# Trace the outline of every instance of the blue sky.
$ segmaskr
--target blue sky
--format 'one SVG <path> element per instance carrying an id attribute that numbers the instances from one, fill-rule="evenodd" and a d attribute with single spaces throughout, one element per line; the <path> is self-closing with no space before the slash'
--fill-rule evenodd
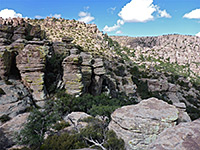
<path id="1" fill-rule="evenodd" d="M 67 19 L 74 19 L 82 21 L 89 23 L 93 23 L 97 24 L 98 28 L 106 33 L 110 35 L 117 35 L 140 36 L 153 36 L 167 34 L 173 34 L 196 35 L 198 32 L 200 36 L 200 0 L 0 0 L 0 17 L 13 16 L 20 16 L 32 18 L 45 18 L 46 16 L 50 16 L 61 17 Z"/>

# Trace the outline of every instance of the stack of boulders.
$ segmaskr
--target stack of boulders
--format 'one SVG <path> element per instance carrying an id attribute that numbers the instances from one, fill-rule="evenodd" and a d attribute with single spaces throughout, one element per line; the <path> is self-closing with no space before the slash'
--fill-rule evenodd
<path id="1" fill-rule="evenodd" d="M 46 95 L 45 91 L 44 80 L 44 75 L 46 59 L 47 53 L 48 55 L 49 48 L 48 46 L 44 46 L 44 43 L 41 42 L 41 45 L 36 42 L 35 43 L 29 44 L 26 45 L 24 49 L 20 51 L 16 58 L 16 60 L 17 68 L 19 69 L 23 83 L 32 90 L 33 94 L 33 98 L 36 100 L 40 100 L 44 99 Z"/>

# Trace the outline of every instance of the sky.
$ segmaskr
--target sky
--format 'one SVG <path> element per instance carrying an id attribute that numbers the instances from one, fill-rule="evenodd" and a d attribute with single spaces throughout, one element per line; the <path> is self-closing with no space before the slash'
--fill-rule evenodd
<path id="1" fill-rule="evenodd" d="M 110 35 L 130 36 L 134 37 L 143 36 L 155 36 L 159 35 L 172 34 L 195 35 L 200 36 L 200 0 L 0 0 L 0 17 L 6 18 L 11 17 L 19 17 L 38 18 L 36 19 L 44 18 L 48 16 L 59 18 L 71 19 L 75 19 L 87 23 L 95 23 L 101 31 Z"/>

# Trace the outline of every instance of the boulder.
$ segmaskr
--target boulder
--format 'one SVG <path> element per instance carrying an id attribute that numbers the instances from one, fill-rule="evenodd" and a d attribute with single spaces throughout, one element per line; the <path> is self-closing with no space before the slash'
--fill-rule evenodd
<path id="1" fill-rule="evenodd" d="M 111 116 L 112 120 L 109 125 L 109 129 L 115 131 L 118 137 L 122 138 L 125 142 L 126 148 L 128 150 L 133 150 L 146 149 L 148 145 L 152 143 L 161 132 L 167 128 L 175 126 L 178 119 L 178 115 L 179 113 L 178 109 L 174 106 L 170 105 L 163 101 L 156 98 L 150 98 L 140 102 L 139 104 L 135 105 L 133 105 L 125 106 L 114 111 Z"/>
<path id="2" fill-rule="evenodd" d="M 0 116 L 5 115 L 7 115 L 12 118 L 18 115 L 19 114 L 24 113 L 32 103 L 32 101 L 31 96 L 29 92 L 26 88 L 20 81 L 14 80 L 8 80 L 7 83 L 8 81 L 7 85 L 4 81 L 0 80 L 0 89 L 2 89 L 3 90 L 5 94 L 1 95 L 0 98 Z"/>
<path id="3" fill-rule="evenodd" d="M 29 113 L 25 113 L 21 114 L 15 117 L 9 121 L 0 126 L 0 130 L 4 133 L 4 139 L 7 139 L 7 143 L 9 147 L 14 144 L 14 135 L 16 135 L 16 133 L 20 133 L 19 132 L 23 127 L 23 126 L 26 122 L 29 115 Z"/>
<path id="4" fill-rule="evenodd" d="M 29 38 L 33 39 L 31 38 L 35 37 L 33 38 L 39 38 L 41 40 L 45 39 L 45 35 L 46 36 L 44 31 L 42 30 L 41 29 L 40 25 L 36 25 L 38 26 L 31 26 L 29 30 L 31 30 L 29 32 L 29 36 L 28 34 Z"/>
<path id="5" fill-rule="evenodd" d="M 185 103 L 175 103 L 172 105 L 176 106 L 177 110 L 178 108 L 179 114 L 178 123 L 185 122 L 191 122 L 191 118 L 189 116 L 186 111 L 186 107 Z"/>
<path id="6" fill-rule="evenodd" d="M 200 148 L 200 119 L 199 119 L 192 122 L 184 123 L 182 123 L 174 127 L 169 128 L 160 133 L 155 141 L 152 142 L 148 147 L 149 150 L 190 150 L 199 150 Z"/>
<path id="7" fill-rule="evenodd" d="M 153 92 L 160 91 L 167 91 L 168 89 L 168 84 L 167 80 L 162 80 L 152 79 L 148 79 L 147 82 L 147 86 L 148 84 L 149 91 Z"/>
<path id="8" fill-rule="evenodd" d="M 69 114 L 65 117 L 64 118 L 65 122 L 69 123 L 71 127 L 67 127 L 71 129 L 72 128 L 76 130 L 79 130 L 86 127 L 88 124 L 82 120 L 85 119 L 89 117 L 91 117 L 91 116 L 83 112 L 73 112 Z"/>

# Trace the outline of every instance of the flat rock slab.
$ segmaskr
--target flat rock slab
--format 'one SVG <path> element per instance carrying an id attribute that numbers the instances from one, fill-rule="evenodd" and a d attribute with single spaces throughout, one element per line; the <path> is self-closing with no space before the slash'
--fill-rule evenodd
<path id="1" fill-rule="evenodd" d="M 141 101 L 139 104 L 135 105 L 124 106 L 124 107 L 118 109 L 111 115 L 112 119 L 112 120 L 109 125 L 109 129 L 114 130 L 118 136 L 124 140 L 125 141 L 126 149 L 129 150 L 140 150 L 146 149 L 148 145 L 154 141 L 159 133 L 161 133 L 164 129 L 175 126 L 178 118 L 178 114 L 179 112 L 177 108 L 176 107 L 156 98 L 149 98 L 149 99 Z"/>
<path id="2" fill-rule="evenodd" d="M 148 148 L 150 150 L 190 150 L 199 150 L 200 148 L 200 119 L 199 119 L 192 122 L 187 123 L 183 123 L 171 128 L 167 129 L 160 134 L 157 138 Z"/>

